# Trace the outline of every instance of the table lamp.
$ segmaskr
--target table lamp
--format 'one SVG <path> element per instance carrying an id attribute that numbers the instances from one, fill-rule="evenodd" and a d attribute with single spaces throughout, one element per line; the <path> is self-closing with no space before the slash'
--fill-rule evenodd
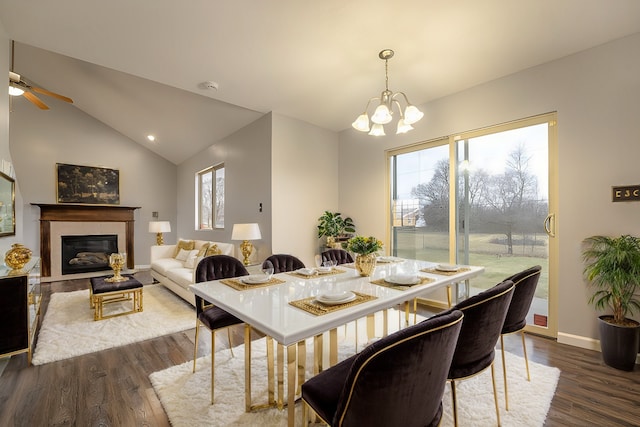
<path id="1" fill-rule="evenodd" d="M 249 259 L 254 246 L 249 240 L 257 240 L 261 239 L 261 235 L 258 223 L 247 223 L 245 224 L 234 224 L 232 232 L 231 240 L 242 240 L 240 247 L 244 257 L 243 264 L 248 266 L 250 262 Z"/>
<path id="2" fill-rule="evenodd" d="M 150 221 L 149 224 L 149 232 L 156 233 L 156 242 L 159 246 L 164 244 L 163 239 L 163 232 L 170 232 L 171 230 L 170 221 Z"/>

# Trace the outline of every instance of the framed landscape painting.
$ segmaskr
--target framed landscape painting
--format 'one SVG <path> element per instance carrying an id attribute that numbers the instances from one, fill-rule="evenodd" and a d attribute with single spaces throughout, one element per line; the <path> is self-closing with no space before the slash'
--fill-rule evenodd
<path id="1" fill-rule="evenodd" d="M 116 205 L 120 203 L 119 194 L 119 171 L 116 169 L 112 169 L 97 167 L 73 165 L 57 163 L 57 179 L 56 183 L 57 199 L 57 203 L 74 203 L 89 204 Z"/>

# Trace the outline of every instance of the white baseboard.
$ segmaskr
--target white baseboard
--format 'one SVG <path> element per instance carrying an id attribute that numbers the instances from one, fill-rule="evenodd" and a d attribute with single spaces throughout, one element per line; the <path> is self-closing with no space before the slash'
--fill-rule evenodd
<path id="1" fill-rule="evenodd" d="M 577 347 L 596 351 L 601 352 L 600 341 L 595 339 L 559 332 L 558 335 L 557 342 L 563 344 L 571 345 Z M 636 357 L 636 364 L 640 364 L 640 352 Z"/>

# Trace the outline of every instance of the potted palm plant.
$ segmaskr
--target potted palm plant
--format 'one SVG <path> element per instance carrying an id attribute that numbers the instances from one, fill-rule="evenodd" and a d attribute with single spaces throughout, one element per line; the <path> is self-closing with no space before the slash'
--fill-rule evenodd
<path id="1" fill-rule="evenodd" d="M 584 240 L 583 258 L 585 262 L 584 274 L 594 292 L 588 302 L 600 310 L 612 309 L 613 314 L 600 316 L 599 328 L 602 353 L 606 364 L 615 368 L 629 371 L 634 369 L 635 361 L 640 345 L 640 323 L 629 318 L 636 310 L 640 310 L 640 302 L 636 293 L 640 288 L 640 239 L 629 235 L 615 237 L 593 236 Z"/>
<path id="2" fill-rule="evenodd" d="M 341 247 L 336 243 L 336 239 L 343 237 L 348 237 L 350 233 L 355 233 L 355 226 L 351 217 L 343 218 L 340 212 L 335 212 L 325 211 L 322 216 L 318 218 L 319 224 L 317 227 L 318 233 L 318 238 L 326 237 L 328 247 Z"/>

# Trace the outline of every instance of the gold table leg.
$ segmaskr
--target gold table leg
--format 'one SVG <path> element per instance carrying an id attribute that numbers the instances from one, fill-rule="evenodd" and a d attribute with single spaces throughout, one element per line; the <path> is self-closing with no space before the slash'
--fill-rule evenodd
<path id="1" fill-rule="evenodd" d="M 296 345 L 294 344 L 287 347 L 287 379 L 288 383 L 287 386 L 288 392 L 287 405 L 288 427 L 294 427 L 295 421 L 295 403 L 296 381 Z"/>

